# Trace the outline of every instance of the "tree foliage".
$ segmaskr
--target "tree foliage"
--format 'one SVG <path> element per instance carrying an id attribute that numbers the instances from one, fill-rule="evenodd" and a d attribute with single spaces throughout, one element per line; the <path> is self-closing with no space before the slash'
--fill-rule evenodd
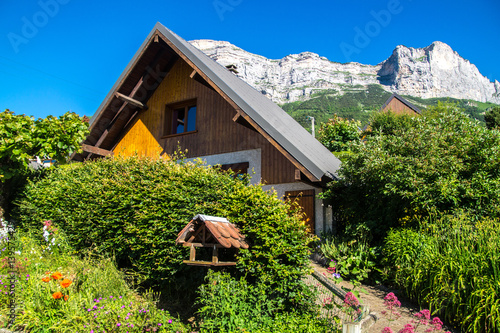
<path id="1" fill-rule="evenodd" d="M 29 159 L 38 156 L 42 158 L 49 158 L 62 162 L 66 160 L 70 154 L 80 149 L 80 144 L 86 136 L 88 125 L 79 116 L 74 113 L 68 112 L 58 118 L 51 116 L 43 119 L 41 118 L 36 120 L 32 117 L 24 115 L 15 115 L 13 111 L 6 110 L 0 113 L 0 181 L 7 180 L 26 171 L 29 163 Z"/>
<path id="2" fill-rule="evenodd" d="M 332 198 L 333 203 L 341 214 L 347 227 L 363 230 L 360 226 L 366 226 L 374 237 L 384 236 L 389 228 L 407 224 L 434 211 L 441 212 L 462 209 L 471 212 L 473 216 L 500 216 L 500 132 L 488 130 L 467 116 L 453 104 L 441 104 L 430 108 L 421 116 L 410 119 L 411 126 L 407 129 L 395 129 L 391 135 L 382 134 L 368 137 L 365 142 L 352 146 L 353 153 L 347 156 L 340 171 L 342 179 L 332 184 L 327 195 Z"/>
<path id="3" fill-rule="evenodd" d="M 500 129 L 500 106 L 496 106 L 498 107 L 493 107 L 489 109 L 485 112 L 484 119 L 485 117 L 486 127 L 489 129 Z"/>
<path id="4" fill-rule="evenodd" d="M 360 128 L 361 124 L 359 121 L 346 119 L 340 117 L 335 114 L 333 119 L 329 119 L 327 123 L 322 123 L 318 132 L 318 140 L 328 149 L 333 152 L 347 151 L 349 142 L 359 140 L 361 131 Z"/>
<path id="5" fill-rule="evenodd" d="M 393 112 L 377 112 L 372 114 L 370 118 L 370 135 L 378 135 L 382 133 L 388 135 L 394 135 L 396 132 L 408 130 L 412 125 L 411 119 L 416 116 L 405 114 L 397 114 Z"/>
<path id="6" fill-rule="evenodd" d="M 57 118 L 52 116 L 43 119 L 41 118 L 36 120 L 32 117 L 24 115 L 15 115 L 11 110 L 6 110 L 0 113 L 0 218 L 4 213 L 9 214 L 10 204 L 10 197 L 13 191 L 21 187 L 28 174 L 29 159 L 39 156 L 41 158 L 47 158 L 55 160 L 60 163 L 66 161 L 70 154 L 80 149 L 80 144 L 88 132 L 88 124 L 74 113 L 69 112 Z"/>

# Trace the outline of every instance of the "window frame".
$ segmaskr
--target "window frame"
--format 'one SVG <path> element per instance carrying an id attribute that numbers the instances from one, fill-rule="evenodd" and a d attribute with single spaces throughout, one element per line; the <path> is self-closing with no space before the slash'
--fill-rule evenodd
<path id="1" fill-rule="evenodd" d="M 196 99 L 191 99 L 183 101 L 169 104 L 165 105 L 164 118 L 164 123 L 163 134 L 162 138 L 172 137 L 190 134 L 196 133 L 198 132 L 197 125 L 198 113 L 199 111 L 197 101 Z M 179 133 L 173 133 L 174 119 L 173 119 L 175 112 L 180 109 L 184 109 L 184 131 Z M 187 131 L 189 124 L 190 126 L 189 117 L 189 108 L 196 107 L 196 114 L 194 120 L 194 130 Z"/>

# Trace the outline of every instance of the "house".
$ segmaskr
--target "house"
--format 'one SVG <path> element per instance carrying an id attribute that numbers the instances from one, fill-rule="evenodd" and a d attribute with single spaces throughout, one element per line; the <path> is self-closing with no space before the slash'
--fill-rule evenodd
<path id="1" fill-rule="evenodd" d="M 220 65 L 180 37 L 162 25 L 157 23 L 112 88 L 90 121 L 90 133 L 83 144 L 84 153 L 73 155 L 72 160 L 81 161 L 114 154 L 125 155 L 137 154 L 147 156 L 169 155 L 180 149 L 187 149 L 187 159 L 202 158 L 209 165 L 220 164 L 223 169 L 231 169 L 238 173 L 251 173 L 253 184 L 261 181 L 266 184 L 265 189 L 274 188 L 279 197 L 297 198 L 307 216 L 306 220 L 312 232 L 319 233 L 332 225 L 331 208 L 316 197 L 328 182 L 336 178 L 340 161 L 277 105 L 235 75 L 231 70 Z"/>
<path id="2" fill-rule="evenodd" d="M 384 104 L 380 109 L 381 112 L 389 111 L 390 110 L 397 114 L 408 114 L 410 115 L 421 114 L 421 111 L 415 106 L 396 93 L 393 93 Z"/>

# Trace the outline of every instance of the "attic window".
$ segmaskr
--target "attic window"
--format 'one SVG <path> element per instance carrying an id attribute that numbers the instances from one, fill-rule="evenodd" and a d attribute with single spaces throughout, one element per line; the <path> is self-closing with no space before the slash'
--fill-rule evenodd
<path id="1" fill-rule="evenodd" d="M 165 136 L 185 134 L 186 133 L 191 133 L 196 131 L 196 125 L 197 109 L 196 100 L 191 100 L 183 102 L 169 105 L 166 106 L 165 117 L 165 127 L 164 134 Z"/>

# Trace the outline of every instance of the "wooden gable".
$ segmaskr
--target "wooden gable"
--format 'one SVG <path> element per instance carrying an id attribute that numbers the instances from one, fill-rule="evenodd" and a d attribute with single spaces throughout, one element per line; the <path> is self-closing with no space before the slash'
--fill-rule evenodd
<path id="1" fill-rule="evenodd" d="M 83 143 L 83 153 L 73 155 L 72 160 L 81 161 L 109 155 L 122 155 L 167 156 L 180 149 L 187 150 L 187 158 L 254 150 L 258 149 L 261 153 L 261 178 L 268 184 L 292 183 L 303 180 L 322 186 L 326 182 L 335 178 L 341 162 L 278 106 L 237 77 L 227 69 L 221 66 L 178 36 L 158 23 L 133 58 L 91 120 L 90 133 Z"/>
<path id="2" fill-rule="evenodd" d="M 420 109 L 415 106 L 399 95 L 394 93 L 395 94 L 391 95 L 381 108 L 380 111 L 383 112 L 391 111 L 397 114 L 404 114 L 415 115 L 421 113 Z"/>

